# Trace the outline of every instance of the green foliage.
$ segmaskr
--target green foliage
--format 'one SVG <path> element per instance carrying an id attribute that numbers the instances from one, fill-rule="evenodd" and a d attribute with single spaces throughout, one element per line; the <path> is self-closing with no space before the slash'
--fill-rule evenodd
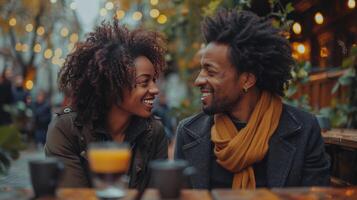
<path id="1" fill-rule="evenodd" d="M 300 108 L 306 111 L 311 111 L 312 109 L 310 105 L 309 104 L 309 97 L 306 95 L 301 95 L 300 97 L 296 98 L 285 98 L 283 99 L 284 103 L 286 103 L 292 106 Z"/>
<path id="2" fill-rule="evenodd" d="M 354 68 L 350 68 L 345 71 L 345 72 L 338 80 L 334 86 L 331 92 L 332 94 L 336 93 L 341 86 L 348 86 L 352 85 L 355 80 L 356 74 L 356 70 Z"/>
<path id="3" fill-rule="evenodd" d="M 308 75 L 311 70 L 311 66 L 312 67 L 310 62 L 303 61 L 298 63 L 294 66 L 293 65 L 293 70 L 291 71 L 292 79 L 290 83 L 288 88 L 286 89 L 285 94 L 284 102 L 293 106 L 301 108 L 308 111 L 311 111 L 311 106 L 309 106 L 309 98 L 306 94 L 299 96 L 301 97 L 296 98 L 296 95 L 298 91 L 298 86 L 301 85 L 307 84 L 309 81 L 309 77 Z"/>
<path id="4" fill-rule="evenodd" d="M 356 72 L 354 68 L 349 68 L 338 80 L 338 84 L 342 85 L 340 86 L 344 86 L 351 85 L 352 84 L 355 78 L 356 74 Z"/>
<path id="5" fill-rule="evenodd" d="M 267 16 L 276 20 L 273 21 L 273 26 L 281 29 L 286 32 L 284 33 L 289 33 L 290 28 L 293 22 L 293 20 L 289 20 L 288 17 L 289 14 L 294 11 L 294 8 L 291 2 L 286 4 L 285 7 L 281 4 L 280 0 L 269 0 L 269 2 L 271 9 L 271 13 Z"/>
<path id="6" fill-rule="evenodd" d="M 19 151 L 24 149 L 26 145 L 22 142 L 20 133 L 15 126 L 0 126 L 0 174 L 3 174 L 7 172 L 10 165 L 11 159 L 17 159 L 19 156 Z"/>
<path id="7" fill-rule="evenodd" d="M 343 60 L 342 68 L 346 69 L 345 73 L 340 77 L 334 86 L 331 91 L 332 94 L 336 93 L 341 86 L 349 86 L 349 102 L 341 102 L 335 99 L 332 100 L 332 104 L 328 107 L 320 109 L 318 113 L 329 118 L 331 122 L 331 127 L 337 127 L 341 128 L 345 127 L 350 128 L 357 128 L 357 87 L 356 68 L 357 48 L 352 46 L 349 56 Z M 292 73 L 293 80 L 290 86 L 286 91 L 286 97 L 284 100 L 285 102 L 294 106 L 302 108 L 306 110 L 314 112 L 309 105 L 309 99 L 307 95 L 303 95 L 298 98 L 294 97 L 298 90 L 298 85 L 301 84 L 303 85 L 308 83 L 309 79 L 308 75 L 311 70 L 311 64 L 308 62 L 301 62 L 296 65 L 293 70 Z"/>
<path id="8" fill-rule="evenodd" d="M 209 1 L 211 2 L 207 4 L 209 5 L 203 7 L 202 9 L 203 13 L 203 16 L 210 16 L 214 15 L 214 14 L 216 11 L 218 7 L 222 2 L 224 0 L 211 0 L 213 1 Z"/>
<path id="9" fill-rule="evenodd" d="M 357 128 L 357 78 L 356 74 L 357 68 L 357 47 L 353 46 L 350 51 L 349 56 L 344 59 L 342 63 L 342 68 L 348 69 L 345 72 L 338 80 L 331 92 L 335 94 L 341 86 L 348 86 L 349 90 L 348 93 L 349 99 L 347 103 L 340 103 L 335 106 L 337 107 L 332 107 L 328 113 L 333 122 L 334 118 L 336 121 L 335 125 L 339 127 L 343 126 L 349 128 Z"/>
<path id="10" fill-rule="evenodd" d="M 301 61 L 303 62 L 298 62 L 294 67 L 293 65 L 292 75 L 294 84 L 299 82 L 305 84 L 309 82 L 309 78 L 308 76 L 311 71 L 312 66 L 310 62 L 308 61 Z"/>
<path id="11" fill-rule="evenodd" d="M 330 119 L 331 125 L 332 127 L 336 127 L 341 128 L 350 126 L 351 122 L 352 123 L 350 115 L 351 116 L 355 111 L 356 113 L 357 109 L 347 104 L 341 104 L 343 103 L 339 104 L 335 105 L 337 106 L 331 107 L 322 108 L 319 112 L 321 114 L 328 117 Z"/>
<path id="12" fill-rule="evenodd" d="M 14 122 L 14 125 L 20 130 L 24 130 L 29 128 L 28 125 L 32 123 L 33 118 L 33 114 L 32 109 L 23 102 L 21 101 L 19 101 L 15 103 L 10 105 L 6 105 L 4 106 L 4 110 L 10 114 Z"/>
<path id="13" fill-rule="evenodd" d="M 0 175 L 7 172 L 9 168 L 11 163 L 11 159 L 17 159 L 19 156 L 19 151 L 24 149 L 26 147 L 21 138 L 21 134 L 18 129 L 24 129 L 27 122 L 31 119 L 32 113 L 31 109 L 26 106 L 24 102 L 20 101 L 16 103 L 11 105 L 5 105 L 4 108 L 5 111 L 11 114 L 11 116 L 14 122 L 12 125 L 4 126 L 0 126 Z"/>

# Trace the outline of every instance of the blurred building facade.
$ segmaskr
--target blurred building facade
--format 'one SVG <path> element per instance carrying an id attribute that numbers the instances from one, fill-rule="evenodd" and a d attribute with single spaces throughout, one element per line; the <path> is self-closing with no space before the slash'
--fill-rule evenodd
<path id="1" fill-rule="evenodd" d="M 336 84 L 339 80 L 345 74 L 348 67 L 344 61 L 346 57 L 351 56 L 351 49 L 357 45 L 357 26 L 356 19 L 357 17 L 356 0 L 297 0 L 292 2 L 295 9 L 291 17 L 294 21 L 290 36 L 293 52 L 293 56 L 299 61 L 310 62 L 312 66 L 310 73 L 310 80 L 309 84 L 302 86 L 299 91 L 300 95 L 306 93 L 310 96 L 310 105 L 315 109 L 320 109 L 325 107 L 332 106 L 336 102 L 344 102 L 348 101 L 349 96 L 347 96 L 348 88 L 344 87 L 340 87 L 337 91 L 333 91 Z"/>

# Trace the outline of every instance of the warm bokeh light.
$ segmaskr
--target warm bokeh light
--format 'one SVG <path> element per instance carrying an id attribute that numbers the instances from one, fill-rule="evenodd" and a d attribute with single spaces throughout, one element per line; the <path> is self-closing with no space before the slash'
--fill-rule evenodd
<path id="1" fill-rule="evenodd" d="M 20 43 L 16 43 L 15 48 L 16 51 L 21 51 L 22 49 L 22 44 Z"/>
<path id="2" fill-rule="evenodd" d="M 50 59 L 51 58 L 53 54 L 51 49 L 46 49 L 44 53 L 44 57 L 47 59 Z"/>
<path id="3" fill-rule="evenodd" d="M 152 9 L 150 12 L 150 16 L 153 18 L 157 18 L 160 14 L 159 10 L 157 9 Z"/>
<path id="4" fill-rule="evenodd" d="M 36 33 L 41 36 L 42 35 L 45 33 L 45 30 L 43 26 L 39 26 L 37 29 Z"/>
<path id="5" fill-rule="evenodd" d="M 25 88 L 28 90 L 31 90 L 33 87 L 33 81 L 31 80 L 27 80 L 25 84 Z"/>
<path id="6" fill-rule="evenodd" d="M 322 14 L 319 12 L 317 12 L 314 17 L 316 23 L 318 24 L 322 24 L 324 22 L 324 18 Z"/>
<path id="7" fill-rule="evenodd" d="M 167 19 L 168 18 L 164 15 L 162 14 L 157 18 L 157 22 L 160 24 L 162 24 L 166 23 Z"/>
<path id="8" fill-rule="evenodd" d="M 65 61 L 65 59 L 64 58 L 60 58 L 58 62 L 59 67 L 60 66 L 64 66 L 63 65 Z"/>
<path id="9" fill-rule="evenodd" d="M 9 21 L 9 25 L 11 26 L 15 26 L 17 23 L 17 22 L 16 18 L 11 18 Z"/>
<path id="10" fill-rule="evenodd" d="M 293 27 L 293 32 L 296 34 L 300 34 L 302 32 L 302 28 L 300 24 L 301 23 L 296 22 L 294 23 L 292 29 Z"/>
<path id="11" fill-rule="evenodd" d="M 72 33 L 70 37 L 70 42 L 75 43 L 78 41 L 78 37 L 79 38 L 77 33 Z"/>
<path id="12" fill-rule="evenodd" d="M 42 48 L 41 45 L 37 43 L 36 45 L 35 43 L 34 50 L 36 53 L 42 52 L 41 51 Z"/>
<path id="13" fill-rule="evenodd" d="M 112 10 L 114 8 L 114 4 L 111 2 L 107 2 L 105 6 L 106 9 L 108 10 Z"/>
<path id="14" fill-rule="evenodd" d="M 142 13 L 138 11 L 137 11 L 133 13 L 132 18 L 137 21 L 141 19 L 142 17 Z"/>
<path id="15" fill-rule="evenodd" d="M 100 11 L 100 15 L 102 16 L 106 16 L 108 12 L 107 11 L 105 8 L 101 8 Z"/>
<path id="16" fill-rule="evenodd" d="M 28 32 L 34 31 L 33 30 L 33 25 L 32 24 L 28 24 L 25 26 L 25 30 Z"/>
<path id="17" fill-rule="evenodd" d="M 56 56 L 54 57 L 61 57 L 62 53 L 62 49 L 61 48 L 57 48 L 55 51 L 54 55 Z"/>
<path id="18" fill-rule="evenodd" d="M 151 5 L 157 5 L 159 1 L 157 0 L 150 0 Z"/>
<path id="19" fill-rule="evenodd" d="M 26 44 L 23 44 L 22 46 L 22 50 L 23 52 L 27 52 L 29 48 L 30 47 Z"/>
<path id="20" fill-rule="evenodd" d="M 292 55 L 292 56 L 294 59 L 298 59 L 299 58 L 298 54 L 297 54 L 293 52 Z"/>
<path id="21" fill-rule="evenodd" d="M 355 0 L 348 0 L 347 4 L 348 8 L 353 9 L 356 7 L 356 3 Z"/>
<path id="22" fill-rule="evenodd" d="M 56 57 L 53 57 L 51 61 L 53 65 L 54 64 L 59 64 L 59 58 L 55 56 Z"/>
<path id="23" fill-rule="evenodd" d="M 51 61 L 53 63 L 51 64 L 62 66 L 64 64 L 65 60 L 64 58 L 57 57 L 53 57 Z"/>
<path id="24" fill-rule="evenodd" d="M 73 10 L 75 10 L 77 7 L 76 3 L 74 2 L 73 1 L 70 5 L 70 8 Z"/>
<path id="25" fill-rule="evenodd" d="M 69 43 L 67 47 L 68 51 L 70 51 L 71 52 L 74 48 L 74 43 L 70 43 L 70 45 Z"/>
<path id="26" fill-rule="evenodd" d="M 304 44 L 299 44 L 297 47 L 297 49 L 298 53 L 303 54 L 305 53 L 306 49 Z"/>
<path id="27" fill-rule="evenodd" d="M 63 27 L 60 32 L 61 36 L 64 37 L 68 36 L 69 32 L 69 30 L 65 27 Z"/>
<path id="28" fill-rule="evenodd" d="M 51 61 L 52 64 L 56 64 L 58 59 L 57 57 L 53 57 Z"/>
<path id="29" fill-rule="evenodd" d="M 126 13 L 122 10 L 117 10 L 116 13 L 115 17 L 117 17 L 115 18 L 119 20 L 123 18 L 124 18 L 125 14 Z"/>
<path id="30" fill-rule="evenodd" d="M 296 60 L 301 61 L 306 61 L 310 60 L 310 43 L 307 41 L 301 41 L 299 42 L 293 42 L 291 43 L 292 49 L 292 55 Z"/>
<path id="31" fill-rule="evenodd" d="M 327 47 L 322 47 L 320 50 L 320 56 L 323 58 L 329 57 L 328 56 L 329 51 L 328 51 Z"/>

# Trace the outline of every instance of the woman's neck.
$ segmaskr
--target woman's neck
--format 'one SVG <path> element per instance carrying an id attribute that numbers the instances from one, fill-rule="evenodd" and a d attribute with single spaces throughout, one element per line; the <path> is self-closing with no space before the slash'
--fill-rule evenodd
<path id="1" fill-rule="evenodd" d="M 119 137 L 124 135 L 124 132 L 126 128 L 127 128 L 129 124 L 131 119 L 131 115 L 127 112 L 115 105 L 113 105 L 108 114 L 108 121 L 107 126 L 111 135 L 115 141 L 115 138 Z"/>

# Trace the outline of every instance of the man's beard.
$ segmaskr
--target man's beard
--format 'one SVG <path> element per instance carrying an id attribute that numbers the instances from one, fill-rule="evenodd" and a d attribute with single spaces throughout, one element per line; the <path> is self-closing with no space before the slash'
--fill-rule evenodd
<path id="1" fill-rule="evenodd" d="M 218 104 L 214 97 L 215 96 L 213 96 L 211 105 L 206 107 L 203 107 L 203 112 L 207 114 L 208 115 L 213 115 L 217 113 L 223 112 L 224 108 L 223 110 L 222 105 L 221 106 L 219 105 Z"/>
<path id="2" fill-rule="evenodd" d="M 203 107 L 203 112 L 208 115 L 212 115 L 220 113 L 228 113 L 233 110 L 234 105 L 236 105 L 241 99 L 241 95 L 239 95 L 239 97 L 233 101 L 230 102 L 226 100 L 217 100 L 213 95 L 212 100 L 211 106 Z"/>

